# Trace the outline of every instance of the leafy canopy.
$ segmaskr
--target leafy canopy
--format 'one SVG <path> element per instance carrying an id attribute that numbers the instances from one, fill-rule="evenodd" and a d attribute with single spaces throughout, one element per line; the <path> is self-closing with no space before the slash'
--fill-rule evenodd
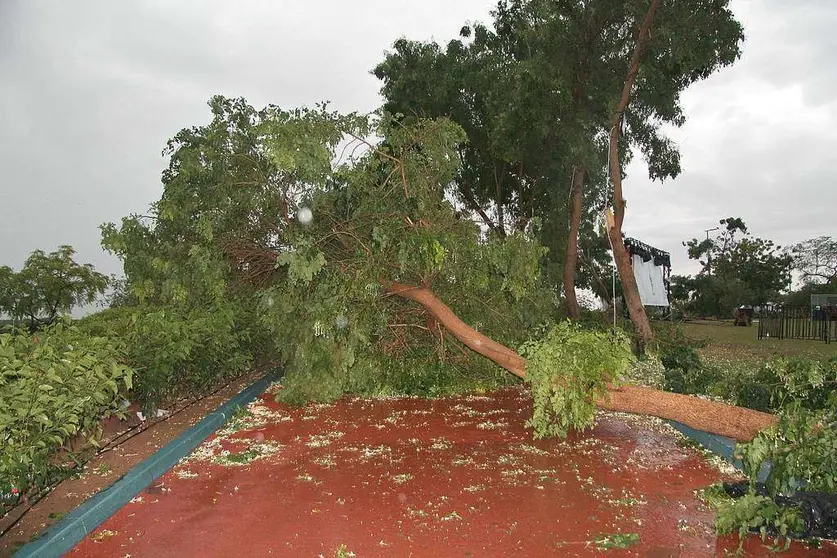
<path id="1" fill-rule="evenodd" d="M 800 273 L 803 284 L 825 284 L 829 285 L 837 283 L 837 240 L 827 236 L 821 236 L 816 238 L 809 239 L 794 245 L 789 249 L 794 261 L 794 269 Z"/>
<path id="2" fill-rule="evenodd" d="M 33 328 L 39 325 L 52 323 L 59 314 L 70 312 L 74 307 L 92 303 L 107 290 L 109 282 L 108 277 L 98 272 L 91 264 L 77 264 L 73 258 L 75 252 L 71 246 L 63 245 L 56 251 L 47 254 L 41 250 L 36 250 L 28 257 L 20 271 L 16 272 L 5 266 L 0 269 L 0 311 L 9 315 L 14 319 L 28 319 Z"/>
<path id="3" fill-rule="evenodd" d="M 684 243 L 691 259 L 698 260 L 703 269 L 695 278 L 677 278 L 672 281 L 676 285 L 673 294 L 680 298 L 689 300 L 691 309 L 703 315 L 729 316 L 733 309 L 743 304 L 760 305 L 778 300 L 781 292 L 790 287 L 793 259 L 772 241 L 753 237 L 741 218 L 727 218 L 719 221 L 721 229 L 716 236 L 705 239 L 693 239 Z"/>
<path id="4" fill-rule="evenodd" d="M 524 232 L 487 240 L 475 224 L 460 217 L 445 197 L 445 190 L 460 166 L 456 147 L 466 139 L 460 127 L 445 119 L 421 120 L 405 125 L 383 114 L 374 119 L 329 112 L 325 106 L 287 111 L 272 106 L 257 111 L 242 100 L 217 97 L 211 100 L 212 122 L 180 132 L 169 145 L 171 162 L 163 177 L 164 192 L 145 217 L 133 216 L 103 227 L 103 245 L 123 258 L 128 286 L 140 302 L 137 314 L 154 315 L 159 306 L 183 316 L 210 312 L 230 317 L 212 327 L 237 335 L 239 351 L 276 354 L 287 370 L 282 397 L 289 401 L 330 400 L 344 393 L 437 393 L 502 385 L 512 380 L 507 373 L 468 350 L 421 309 L 384 292 L 387 280 L 429 287 L 465 321 L 493 339 L 515 346 L 527 339 L 529 330 L 549 319 L 556 304 L 540 279 L 540 263 L 546 250 Z M 382 140 L 375 145 L 359 139 L 373 133 Z M 297 218 L 303 208 L 311 211 L 311 221 Z M 179 349 L 158 347 L 156 354 Z"/>
<path id="5" fill-rule="evenodd" d="M 580 237 L 582 264 L 578 285 L 602 290 L 596 276 L 605 276 L 607 242 L 596 231 L 596 223 L 609 194 L 606 187 L 606 139 L 633 49 L 636 32 L 647 9 L 647 0 L 601 0 L 587 1 L 503 0 L 497 4 L 492 25 L 463 26 L 461 37 L 446 44 L 399 39 L 373 72 L 381 81 L 386 111 L 406 115 L 405 119 L 448 117 L 464 129 L 468 141 L 456 145 L 461 165 L 454 178 L 451 196 L 467 214 L 478 216 L 501 237 L 508 230 L 524 230 L 536 219 L 539 241 L 550 248 L 549 259 L 553 267 L 561 267 L 566 249 L 569 217 L 568 194 L 574 167 L 584 169 L 587 176 Z M 647 160 L 650 177 L 657 180 L 676 177 L 681 169 L 677 147 L 663 134 L 663 126 L 681 126 L 685 120 L 679 97 L 686 87 L 738 59 L 743 33 L 724 1 L 689 0 L 661 5 L 626 118 L 621 157 L 627 161 L 634 147 Z M 559 274 L 551 274 L 557 284 Z"/>

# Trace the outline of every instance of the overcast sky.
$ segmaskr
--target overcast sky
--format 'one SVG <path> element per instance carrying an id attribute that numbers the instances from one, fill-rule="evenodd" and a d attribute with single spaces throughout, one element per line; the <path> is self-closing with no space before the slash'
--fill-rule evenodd
<path id="1" fill-rule="evenodd" d="M 0 0 L 0 264 L 18 268 L 33 249 L 53 250 L 61 243 L 75 246 L 80 261 L 94 263 L 102 272 L 121 274 L 120 262 L 100 250 L 98 225 L 147 208 L 161 194 L 160 173 L 167 162 L 160 155 L 166 141 L 181 128 L 208 122 L 207 100 L 214 94 L 245 97 L 258 108 L 270 102 L 287 108 L 329 99 L 336 110 L 369 112 L 380 106 L 379 83 L 369 72 L 397 37 L 444 41 L 454 38 L 465 21 L 489 21 L 493 0 L 365 0 L 357 3 L 332 0 L 197 1 L 87 1 Z M 837 236 L 837 187 L 833 176 L 837 160 L 837 0 L 737 0 L 732 5 L 748 36 L 741 61 L 691 88 L 683 97 L 688 123 L 672 134 L 682 152 L 683 174 L 664 185 L 650 183 L 642 163 L 632 163 L 624 186 L 628 204 L 625 233 L 673 253 L 674 274 L 695 273 L 680 243 L 716 225 L 720 217 L 742 216 L 754 234 L 789 243 L 820 235 Z"/>

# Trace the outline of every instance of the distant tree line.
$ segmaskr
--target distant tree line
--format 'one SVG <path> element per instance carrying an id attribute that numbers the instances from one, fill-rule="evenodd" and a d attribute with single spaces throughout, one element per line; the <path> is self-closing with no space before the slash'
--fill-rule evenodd
<path id="1" fill-rule="evenodd" d="M 700 263 L 701 271 L 693 276 L 673 276 L 671 280 L 671 299 L 676 308 L 688 315 L 730 317 L 734 309 L 740 306 L 759 306 L 767 304 L 784 303 L 795 305 L 809 305 L 811 293 L 837 293 L 837 241 L 825 236 L 812 239 L 784 248 L 769 240 L 752 236 L 743 220 L 737 216 L 719 220 L 719 233 L 703 240 L 695 238 L 683 243 L 687 250 L 690 258 Z M 793 271 L 798 273 L 803 285 L 796 292 L 791 290 Z"/>

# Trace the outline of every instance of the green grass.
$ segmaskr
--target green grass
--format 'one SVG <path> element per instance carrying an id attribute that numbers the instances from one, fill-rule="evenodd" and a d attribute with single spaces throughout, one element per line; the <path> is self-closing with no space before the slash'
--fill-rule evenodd
<path id="1" fill-rule="evenodd" d="M 691 339 L 708 341 L 707 346 L 699 351 L 702 357 L 709 360 L 742 360 L 763 362 L 776 355 L 791 357 L 802 357 L 822 359 L 837 356 L 837 343 L 826 344 L 822 341 L 813 341 L 789 339 L 758 339 L 758 326 L 756 322 L 751 327 L 735 327 L 731 322 L 693 322 L 681 324 L 684 334 Z"/>

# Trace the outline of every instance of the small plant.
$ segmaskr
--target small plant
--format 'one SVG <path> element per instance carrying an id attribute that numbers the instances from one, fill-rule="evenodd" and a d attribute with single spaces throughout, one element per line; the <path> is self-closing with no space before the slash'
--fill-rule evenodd
<path id="1" fill-rule="evenodd" d="M 341 544 L 335 551 L 334 558 L 352 558 L 356 556 L 354 552 L 348 549 L 347 545 Z"/>
<path id="2" fill-rule="evenodd" d="M 260 456 L 262 454 L 257 450 L 252 448 L 240 453 L 231 453 L 224 456 L 224 461 L 235 464 L 245 464 L 249 463 Z"/>
<path id="3" fill-rule="evenodd" d="M 640 542 L 640 536 L 636 533 L 614 533 L 616 534 L 601 535 L 595 539 L 595 545 L 599 550 L 620 549 L 626 549 Z"/>

